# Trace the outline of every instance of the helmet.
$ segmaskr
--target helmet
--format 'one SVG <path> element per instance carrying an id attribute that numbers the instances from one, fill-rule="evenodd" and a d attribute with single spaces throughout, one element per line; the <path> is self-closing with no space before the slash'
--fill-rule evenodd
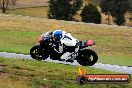
<path id="1" fill-rule="evenodd" d="M 60 40 L 62 37 L 62 31 L 61 30 L 57 30 L 53 32 L 52 37 L 56 39 L 54 40 Z"/>

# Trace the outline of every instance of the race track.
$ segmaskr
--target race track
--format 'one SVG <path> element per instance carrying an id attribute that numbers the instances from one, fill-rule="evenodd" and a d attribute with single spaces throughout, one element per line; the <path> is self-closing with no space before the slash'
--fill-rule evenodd
<path id="1" fill-rule="evenodd" d="M 93 66 L 92 67 L 96 68 L 103 69 L 111 71 L 124 73 L 131 74 L 132 74 L 132 67 L 123 66 L 113 65 L 107 64 L 97 63 Z M 14 53 L 0 52 L 0 57 L 9 58 L 23 59 L 27 59 L 34 60 L 29 56 L 31 55 L 18 54 Z M 63 64 L 67 64 L 72 65 L 79 66 L 78 62 L 76 61 L 73 62 L 75 63 L 65 62 L 55 60 L 51 60 L 50 58 L 47 59 L 43 61 L 50 62 L 59 63 Z"/>

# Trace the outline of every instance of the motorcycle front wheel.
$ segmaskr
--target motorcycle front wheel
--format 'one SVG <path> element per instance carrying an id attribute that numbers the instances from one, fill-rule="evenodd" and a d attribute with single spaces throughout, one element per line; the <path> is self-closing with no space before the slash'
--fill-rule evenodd
<path id="1" fill-rule="evenodd" d="M 30 50 L 30 54 L 33 59 L 38 60 L 44 60 L 48 58 L 50 56 L 46 54 L 44 50 L 39 48 L 39 45 L 37 45 L 33 46 Z"/>
<path id="2" fill-rule="evenodd" d="M 85 50 L 81 50 L 79 53 L 78 58 L 77 56 L 77 61 L 80 65 L 87 66 L 92 66 L 97 62 L 98 58 L 98 56 L 96 52 L 90 49 L 83 49 Z"/>

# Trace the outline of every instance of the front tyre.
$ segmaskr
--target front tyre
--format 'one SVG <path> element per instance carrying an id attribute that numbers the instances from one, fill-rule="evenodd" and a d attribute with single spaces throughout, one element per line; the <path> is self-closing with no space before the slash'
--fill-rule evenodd
<path id="1" fill-rule="evenodd" d="M 45 54 L 47 53 L 44 53 L 45 51 L 39 48 L 39 45 L 37 45 L 33 46 L 30 50 L 30 54 L 33 59 L 38 60 L 44 60 L 48 58 L 49 56 Z"/>
<path id="2" fill-rule="evenodd" d="M 98 58 L 98 56 L 95 51 L 94 51 L 90 49 L 85 49 L 81 51 L 80 50 L 78 57 L 77 56 L 77 61 L 80 65 L 87 66 L 92 66 L 97 62 Z"/>

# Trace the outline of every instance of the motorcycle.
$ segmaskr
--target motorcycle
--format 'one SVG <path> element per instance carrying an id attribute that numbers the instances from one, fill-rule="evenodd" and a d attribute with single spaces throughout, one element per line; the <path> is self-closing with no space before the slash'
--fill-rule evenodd
<path id="1" fill-rule="evenodd" d="M 49 37 L 39 37 L 38 42 L 37 44 L 33 46 L 30 50 L 30 54 L 33 59 L 38 60 L 44 60 L 48 58 L 49 57 L 51 57 L 49 58 L 53 60 L 57 60 L 61 61 L 60 57 L 66 52 L 61 52 L 61 53 L 57 51 L 58 46 L 53 43 L 53 39 Z M 94 65 L 97 61 L 98 60 L 98 56 L 96 52 L 94 50 L 90 49 L 89 49 L 86 47 L 92 46 L 96 44 L 95 41 L 91 40 L 87 40 L 83 41 L 78 41 L 77 45 L 79 48 L 80 49 L 76 52 L 73 52 L 69 57 L 68 55 L 68 59 L 67 62 L 71 62 L 71 63 L 75 61 L 73 60 L 77 60 L 78 63 L 83 66 L 90 66 Z"/>

